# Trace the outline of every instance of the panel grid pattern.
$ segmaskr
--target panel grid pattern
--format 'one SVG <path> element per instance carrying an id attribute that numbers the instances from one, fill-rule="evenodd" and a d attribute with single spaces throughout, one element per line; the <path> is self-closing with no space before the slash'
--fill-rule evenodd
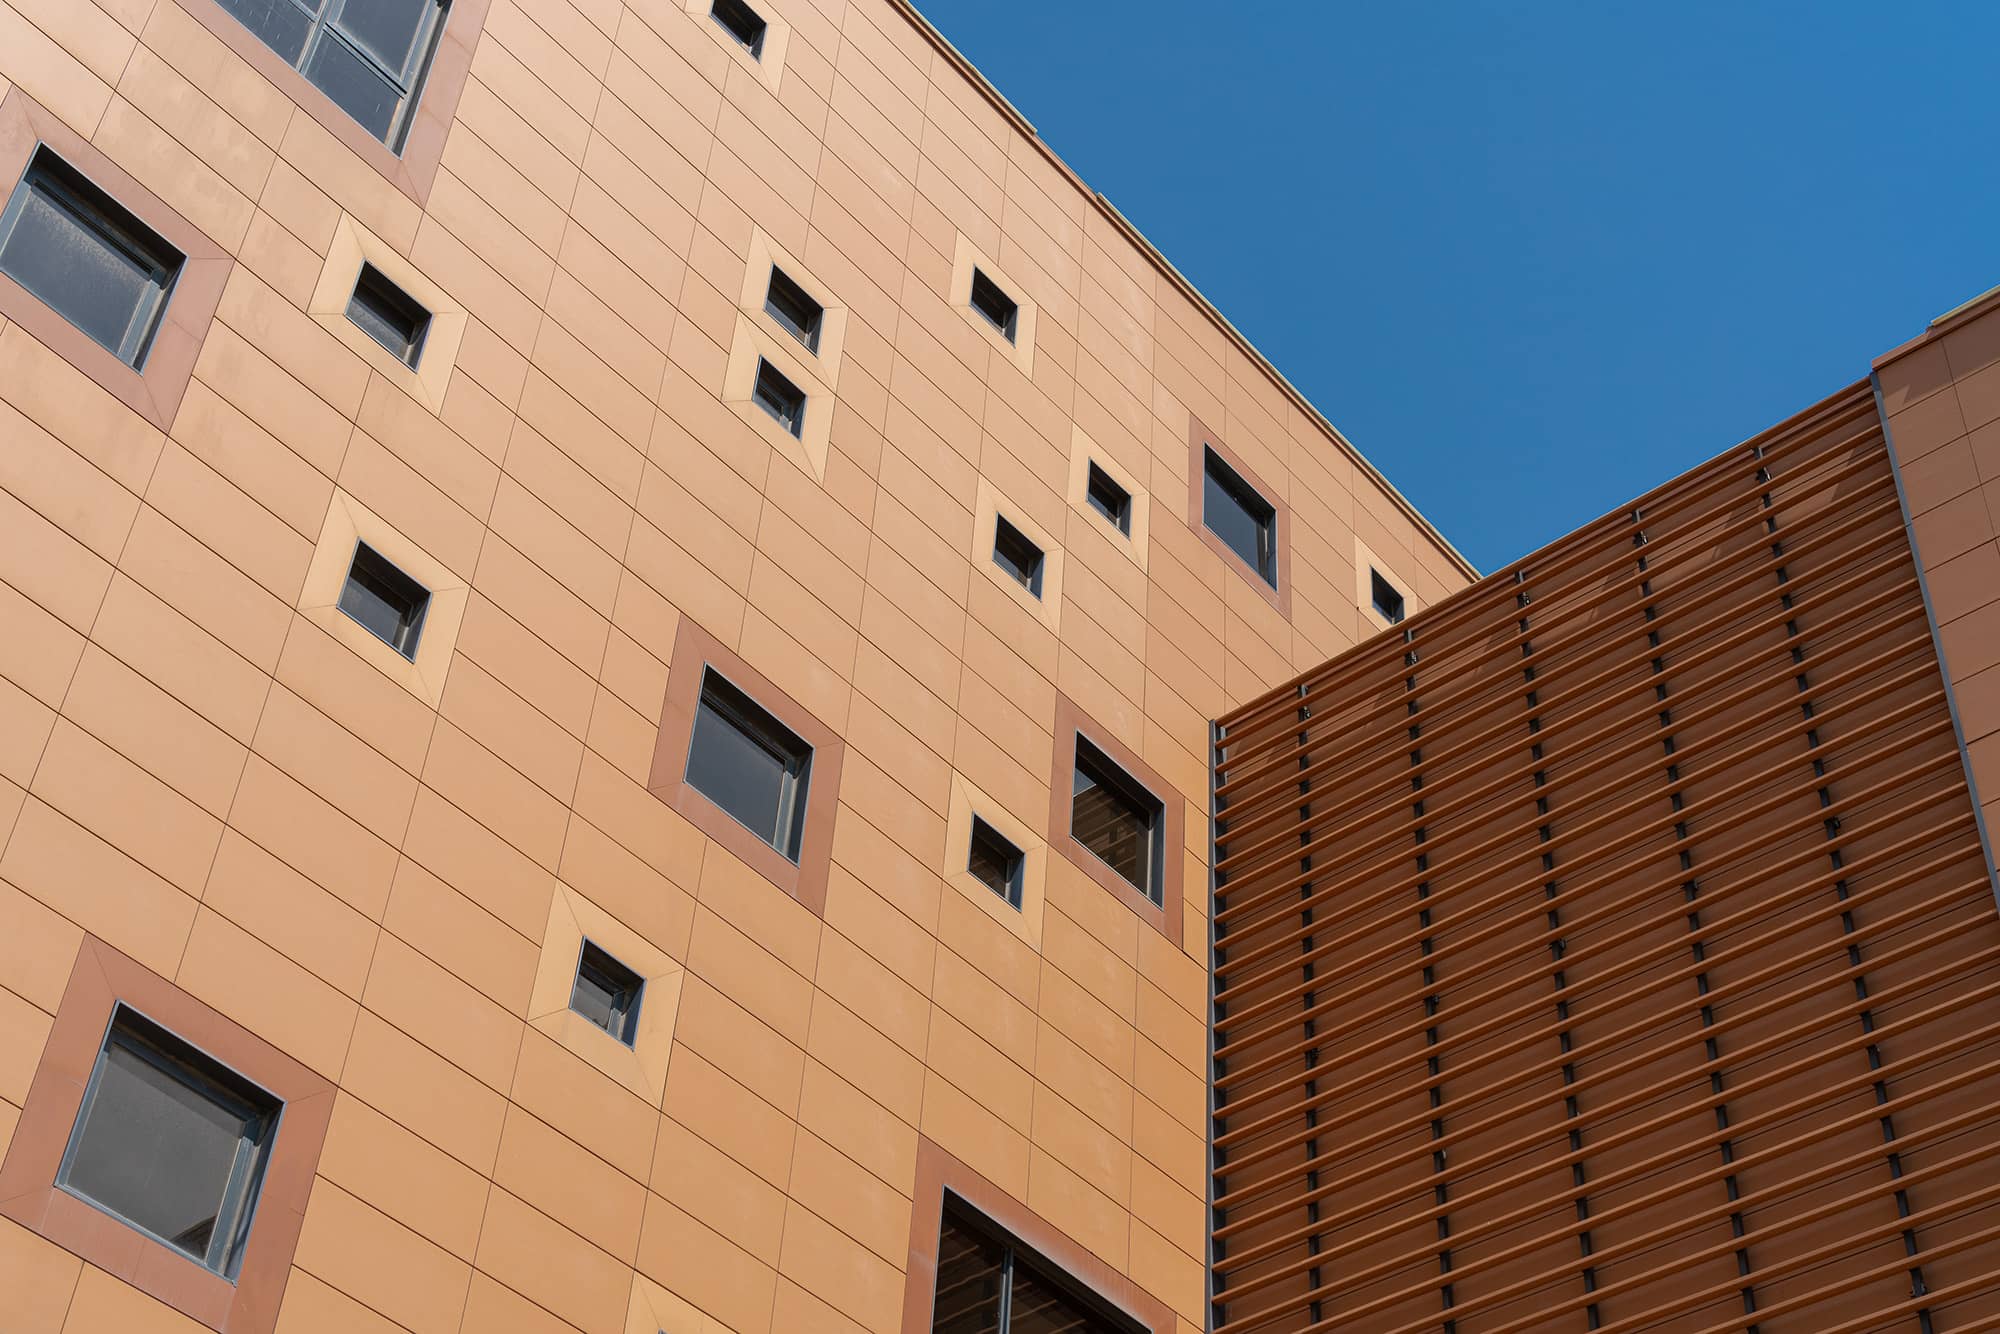
<path id="1" fill-rule="evenodd" d="M 1216 765 L 1214 1280 L 1218 1334 L 1337 1329 L 1395 1334 L 1576 1330 L 1839 1331 L 1991 1328 L 2000 1313 L 2000 1181 L 1990 1169 L 2000 1118 L 2000 923 L 1879 418 L 1868 385 L 1857 385 L 1220 720 Z"/>

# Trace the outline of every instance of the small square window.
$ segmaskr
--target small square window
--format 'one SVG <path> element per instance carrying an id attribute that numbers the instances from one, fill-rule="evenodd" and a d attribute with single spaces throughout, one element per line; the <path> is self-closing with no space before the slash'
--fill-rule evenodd
<path id="1" fill-rule="evenodd" d="M 1071 836 L 1156 904 L 1163 902 L 1162 859 L 1163 804 L 1085 737 L 1077 735 L 1071 818 Z"/>
<path id="2" fill-rule="evenodd" d="M 996 516 L 995 539 L 993 555 L 994 563 L 1037 598 L 1041 598 L 1045 560 L 1043 550 L 1003 516 Z"/>
<path id="3" fill-rule="evenodd" d="M 760 358 L 754 388 L 754 397 L 757 403 L 794 437 L 801 437 L 806 400 L 804 392 L 770 362 Z"/>
<path id="4" fill-rule="evenodd" d="M 810 351 L 817 353 L 824 308 L 782 270 L 773 265 L 765 305 L 767 312 Z"/>
<path id="5" fill-rule="evenodd" d="M 971 287 L 970 304 L 1010 342 L 1016 341 L 1019 309 L 1018 303 L 1001 290 L 983 271 L 975 267 Z"/>
<path id="6" fill-rule="evenodd" d="M 1086 487 L 1086 497 L 1090 505 L 1123 534 L 1130 536 L 1132 499 L 1129 492 L 1115 481 L 1095 461 L 1088 464 Z"/>
<path id="7" fill-rule="evenodd" d="M 690 741 L 684 780 L 795 864 L 799 860 L 813 749 L 800 737 L 711 667 L 705 672 Z"/>
<path id="8" fill-rule="evenodd" d="M 414 662 L 429 600 L 430 592 L 362 541 L 356 547 L 349 573 L 338 601 L 339 609 L 403 656 Z"/>
<path id="9" fill-rule="evenodd" d="M 373 264 L 364 263 L 347 308 L 346 317 L 402 362 L 413 369 L 418 365 L 431 321 L 431 313 L 380 272 Z"/>
<path id="10" fill-rule="evenodd" d="M 91 1074 L 58 1171 L 56 1186 L 180 1251 L 211 1271 L 233 1279 L 239 1270 L 251 1220 L 278 1125 L 282 1101 L 131 1009 L 117 1007 Z"/>
<path id="11" fill-rule="evenodd" d="M 1016 910 L 1022 908 L 1025 860 L 1024 854 L 982 818 L 975 815 L 972 821 L 967 869 L 972 876 L 990 888 Z"/>
<path id="12" fill-rule="evenodd" d="M 143 366 L 185 257 L 171 244 L 45 146 L 37 150 L 0 215 L 0 270 L 135 370 Z"/>
<path id="13" fill-rule="evenodd" d="M 1212 449 L 1206 449 L 1203 515 L 1204 525 L 1272 587 L 1277 588 L 1276 535 L 1276 510 Z"/>
<path id="14" fill-rule="evenodd" d="M 586 938 L 582 943 L 569 1008 L 629 1048 L 634 1044 L 645 979 Z"/>
<path id="15" fill-rule="evenodd" d="M 768 27 L 766 21 L 743 0 L 714 0 L 711 10 L 711 17 L 756 59 L 760 59 Z"/>
<path id="16" fill-rule="evenodd" d="M 1375 611 L 1390 624 L 1400 623 L 1405 617 L 1405 599 L 1383 575 L 1371 567 L 1371 596 Z"/>

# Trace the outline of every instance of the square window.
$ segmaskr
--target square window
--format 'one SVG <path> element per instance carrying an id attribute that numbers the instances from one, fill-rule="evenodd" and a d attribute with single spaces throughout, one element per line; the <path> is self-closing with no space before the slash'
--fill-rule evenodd
<path id="1" fill-rule="evenodd" d="M 1130 536 L 1132 500 L 1130 493 L 1113 479 L 1095 461 L 1088 464 L 1086 497 L 1090 505 L 1123 534 Z"/>
<path id="2" fill-rule="evenodd" d="M 764 309 L 810 351 L 817 353 L 824 308 L 782 270 L 773 265 Z"/>
<path id="3" fill-rule="evenodd" d="M 183 1253 L 212 1272 L 235 1278 L 279 1120 L 282 1101 L 131 1009 L 118 1006 L 99 1052 L 55 1179 L 58 1187 Z"/>
<path id="4" fill-rule="evenodd" d="M 806 399 L 804 392 L 767 360 L 760 358 L 754 388 L 754 400 L 793 437 L 801 437 Z"/>
<path id="5" fill-rule="evenodd" d="M 761 58 L 768 26 L 765 20 L 743 0 L 714 0 L 711 10 L 711 17 L 757 60 Z"/>
<path id="6" fill-rule="evenodd" d="M 1043 550 L 1003 516 L 996 516 L 995 539 L 993 555 L 994 563 L 1037 598 L 1041 598 L 1045 560 Z"/>
<path id="7" fill-rule="evenodd" d="M 372 264 L 364 263 L 347 308 L 347 318 L 411 369 L 417 368 L 431 320 L 431 313 L 384 275 Z"/>
<path id="8" fill-rule="evenodd" d="M 400 152 L 448 13 L 449 0 L 218 0 L 220 5 L 391 150 Z"/>
<path id="9" fill-rule="evenodd" d="M 967 869 L 972 876 L 989 887 L 1016 910 L 1022 909 L 1025 861 L 1023 852 L 979 816 L 973 815 Z"/>
<path id="10" fill-rule="evenodd" d="M 1276 554 L 1276 510 L 1212 449 L 1204 449 L 1205 467 L 1203 524 L 1275 590 L 1278 582 Z"/>
<path id="11" fill-rule="evenodd" d="M 645 979 L 586 938 L 582 943 L 570 1000 L 570 1009 L 628 1047 L 633 1046 Z"/>
<path id="12" fill-rule="evenodd" d="M 403 656 L 414 661 L 430 596 L 428 591 L 364 542 L 358 542 L 346 581 L 338 600 L 339 609 Z"/>
<path id="13" fill-rule="evenodd" d="M 122 361 L 136 369 L 142 368 L 185 258 L 181 252 L 45 146 L 36 150 L 0 216 L 0 270 Z"/>
<path id="14" fill-rule="evenodd" d="M 1378 571 L 1371 568 L 1371 596 L 1374 608 L 1381 617 L 1391 624 L 1400 623 L 1405 617 L 1405 601 L 1403 595 Z"/>
<path id="15" fill-rule="evenodd" d="M 1079 732 L 1076 741 L 1071 817 L 1071 836 L 1155 904 L 1163 904 L 1162 861 L 1163 804 Z"/>
<path id="16" fill-rule="evenodd" d="M 996 285 L 983 271 L 975 267 L 971 287 L 970 304 L 1010 342 L 1015 341 L 1017 334 L 1019 305 Z"/>
<path id="17" fill-rule="evenodd" d="M 793 863 L 799 861 L 813 750 L 803 739 L 717 672 L 706 667 L 691 736 L 684 780 Z"/>

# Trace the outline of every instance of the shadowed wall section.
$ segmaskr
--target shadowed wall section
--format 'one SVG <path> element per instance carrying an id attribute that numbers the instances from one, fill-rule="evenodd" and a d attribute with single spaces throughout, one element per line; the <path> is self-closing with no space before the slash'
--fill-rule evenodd
<path id="1" fill-rule="evenodd" d="M 2000 924 L 1890 459 L 1869 385 L 1859 384 L 1221 719 L 1216 771 L 1214 1277 L 1218 1334 L 1340 1329 L 1385 1334 L 1579 1330 L 1851 1331 L 1991 1328 L 2000 1311 L 2000 1180 L 1990 1166 L 2000 1117 Z"/>

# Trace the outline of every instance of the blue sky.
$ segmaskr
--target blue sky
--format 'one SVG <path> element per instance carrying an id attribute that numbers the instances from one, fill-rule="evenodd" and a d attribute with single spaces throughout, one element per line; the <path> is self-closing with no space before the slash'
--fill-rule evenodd
<path id="1" fill-rule="evenodd" d="M 2000 99 L 1992 90 L 2000 4 L 1594 0 L 1263 0 L 917 0 L 926 15 L 1007 95 L 1083 178 L 1108 196 L 1484 571 L 1500 566 L 1865 375 L 1872 357 L 1920 333 L 1927 320 L 2000 281 Z"/>

